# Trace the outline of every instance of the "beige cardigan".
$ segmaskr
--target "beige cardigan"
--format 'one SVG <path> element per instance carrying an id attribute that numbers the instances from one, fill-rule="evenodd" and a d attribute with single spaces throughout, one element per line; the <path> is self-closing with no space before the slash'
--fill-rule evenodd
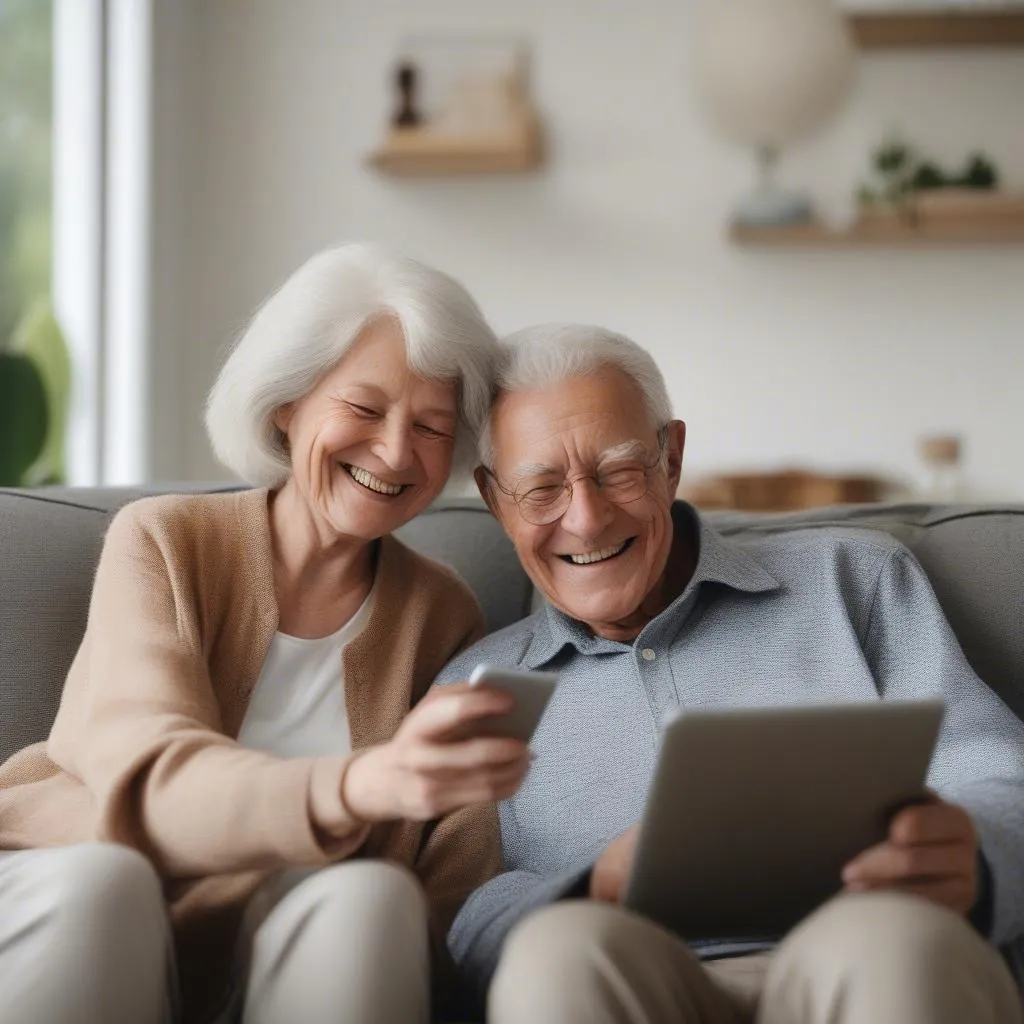
<path id="1" fill-rule="evenodd" d="M 86 632 L 70 671 L 49 740 L 21 751 L 0 767 L 0 849 L 34 848 L 95 840 L 123 843 L 144 852 L 163 876 L 177 943 L 186 1019 L 215 999 L 224 985 L 241 912 L 255 889 L 275 868 L 326 865 L 354 854 L 392 859 L 411 866 L 425 886 L 438 929 L 445 929 L 467 894 L 497 871 L 501 858 L 494 807 L 470 807 L 429 826 L 397 821 L 368 829 L 351 819 L 341 801 L 338 783 L 347 757 L 283 758 L 237 746 L 235 740 L 278 623 L 266 489 L 226 494 L 148 498 L 125 507 L 110 525 L 95 580 Z M 387 740 L 445 663 L 482 632 L 482 615 L 469 589 L 453 574 L 387 536 L 379 543 L 377 592 L 369 624 L 344 650 L 346 700 L 354 750 Z"/>

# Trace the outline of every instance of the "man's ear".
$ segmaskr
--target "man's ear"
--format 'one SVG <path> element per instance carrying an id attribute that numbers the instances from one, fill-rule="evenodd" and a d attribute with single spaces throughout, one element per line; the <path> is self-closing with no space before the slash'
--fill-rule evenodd
<path id="1" fill-rule="evenodd" d="M 500 522 L 502 522 L 501 512 L 492 489 L 490 479 L 483 465 L 476 467 L 473 474 L 476 485 L 481 496 L 492 515 Z"/>
<path id="2" fill-rule="evenodd" d="M 671 494 L 676 494 L 680 481 L 686 433 L 686 426 L 684 422 L 679 420 L 672 420 L 665 428 L 666 432 L 665 453 L 667 473 Z"/>

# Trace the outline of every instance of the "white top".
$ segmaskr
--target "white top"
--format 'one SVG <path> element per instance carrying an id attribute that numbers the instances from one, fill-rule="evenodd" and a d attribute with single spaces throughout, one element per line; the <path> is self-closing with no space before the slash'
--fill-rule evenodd
<path id="1" fill-rule="evenodd" d="M 342 653 L 346 645 L 361 633 L 369 620 L 377 587 L 375 582 L 369 594 L 355 614 L 336 632 L 323 638 L 303 639 L 276 631 L 251 698 L 238 737 L 239 744 L 286 757 L 342 755 L 351 751 L 351 737 L 345 698 L 345 685 Z"/>

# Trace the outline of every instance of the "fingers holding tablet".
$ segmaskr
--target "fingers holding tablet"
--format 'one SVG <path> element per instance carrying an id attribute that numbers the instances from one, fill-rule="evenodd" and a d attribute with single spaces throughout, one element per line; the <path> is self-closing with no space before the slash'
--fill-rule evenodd
<path id="1" fill-rule="evenodd" d="M 542 717 L 557 684 L 558 677 L 556 673 L 499 669 L 482 663 L 475 668 L 469 679 L 469 688 L 476 690 L 496 691 L 511 698 L 512 705 L 507 711 L 479 719 L 479 735 L 500 736 L 517 739 L 525 743 L 529 742 Z"/>
<path id="2" fill-rule="evenodd" d="M 597 860 L 591 874 L 589 892 L 590 898 L 601 901 L 616 903 L 621 902 L 635 854 L 638 834 L 638 825 L 634 825 L 611 841 Z"/>
<path id="3" fill-rule="evenodd" d="M 969 815 L 961 808 L 933 796 L 926 801 L 905 807 L 890 820 L 887 839 L 862 852 L 843 868 L 842 879 L 847 892 L 893 889 L 922 896 L 962 914 L 971 911 L 977 897 L 978 885 L 977 837 Z"/>

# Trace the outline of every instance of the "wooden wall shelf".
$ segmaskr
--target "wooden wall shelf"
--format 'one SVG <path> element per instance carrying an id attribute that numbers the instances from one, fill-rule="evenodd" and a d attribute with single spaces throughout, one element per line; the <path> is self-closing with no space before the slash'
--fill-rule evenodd
<path id="1" fill-rule="evenodd" d="M 754 246 L 847 248 L 871 246 L 909 247 L 962 245 L 1024 245 L 1024 194 L 949 188 L 920 193 L 915 201 L 916 220 L 911 224 L 891 208 L 870 206 L 863 209 L 855 223 L 848 230 L 836 231 L 817 221 L 787 225 L 758 227 L 736 224 L 730 228 L 730 238 L 739 244 Z"/>
<path id="2" fill-rule="evenodd" d="M 401 176 L 431 176 L 525 172 L 539 166 L 542 160 L 541 136 L 536 118 L 528 117 L 507 133 L 471 137 L 449 136 L 439 132 L 419 129 L 396 129 L 391 131 L 384 143 L 369 158 L 370 165 L 384 173 Z"/>
<path id="3" fill-rule="evenodd" d="M 737 244 L 752 247 L 852 249 L 870 247 L 912 248 L 966 245 L 1024 245 L 1024 220 L 997 222 L 986 220 L 943 220 L 923 221 L 918 227 L 911 227 L 898 220 L 887 221 L 860 222 L 846 231 L 837 231 L 817 222 L 795 225 L 760 227 L 733 225 L 730 229 L 730 238 Z"/>
<path id="4" fill-rule="evenodd" d="M 850 19 L 855 38 L 863 49 L 962 47 L 1024 47 L 1024 8 L 1018 6 L 1003 8 L 996 7 L 986 10 L 967 8 L 937 11 L 894 10 L 890 13 L 878 12 L 851 14 Z"/>

